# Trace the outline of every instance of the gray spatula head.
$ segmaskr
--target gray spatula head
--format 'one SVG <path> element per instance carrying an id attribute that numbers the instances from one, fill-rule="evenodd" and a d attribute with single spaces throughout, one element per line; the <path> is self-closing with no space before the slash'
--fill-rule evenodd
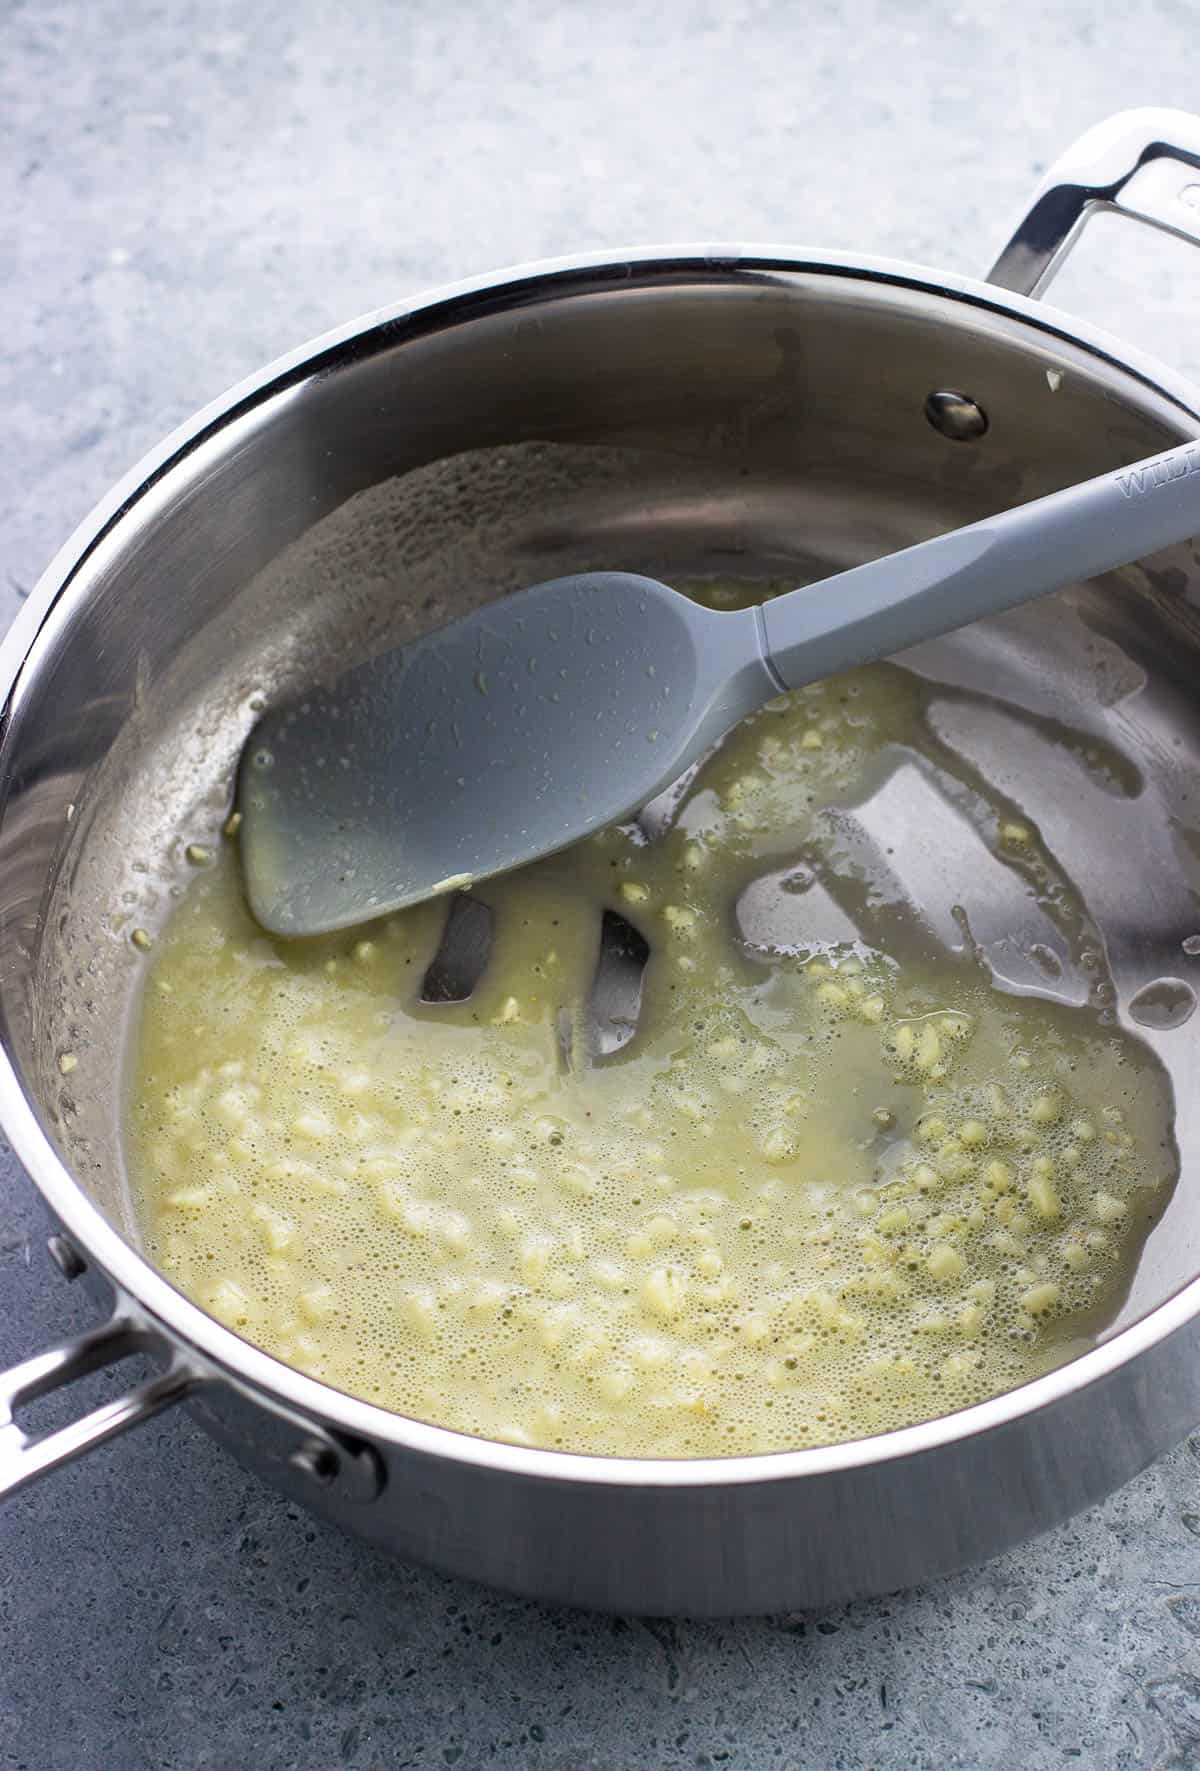
<path id="1" fill-rule="evenodd" d="M 251 909 L 267 930 L 284 935 L 311 934 L 343 927 L 514 866 L 600 828 L 664 787 L 726 728 L 779 686 L 761 661 L 756 611 L 715 615 L 652 579 L 598 572 L 538 585 L 374 660 L 264 717 L 244 749 L 239 787 L 243 858 Z"/>

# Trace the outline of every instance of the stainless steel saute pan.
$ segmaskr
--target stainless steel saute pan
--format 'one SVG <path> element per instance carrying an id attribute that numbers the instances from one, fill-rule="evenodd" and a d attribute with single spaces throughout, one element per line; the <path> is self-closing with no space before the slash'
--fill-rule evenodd
<path id="1" fill-rule="evenodd" d="M 291 1371 L 209 1319 L 142 1259 L 127 1207 L 118 1135 L 124 1035 L 141 965 L 127 928 L 164 915 L 181 878 L 180 843 L 219 828 L 238 751 L 262 698 L 460 612 L 468 600 L 583 568 L 813 578 L 1200 435 L 1200 392 L 1036 299 L 1093 211 L 1107 206 L 1200 244 L 1200 120 L 1141 110 L 1094 129 L 1049 173 L 988 281 L 952 278 L 891 262 L 749 246 L 661 249 L 558 261 L 455 287 L 328 335 L 243 384 L 169 439 L 89 517 L 48 570 L 0 650 L 0 1123 L 61 1227 L 51 1249 L 67 1277 L 84 1274 L 109 1312 L 97 1329 L 0 1377 L 0 1492 L 8 1491 L 180 1401 L 244 1462 L 320 1513 L 408 1557 L 547 1599 L 643 1613 L 728 1613 L 810 1605 L 897 1586 L 985 1557 L 1095 1501 L 1200 1420 L 1200 1013 L 1184 1020 L 1200 907 L 1200 549 L 1196 542 L 909 656 L 907 662 L 947 690 L 942 714 L 957 744 L 1020 790 L 1051 848 L 1069 859 L 1106 947 L 1118 1015 L 1154 980 L 1173 979 L 1159 1027 L 1137 1027 L 1174 1079 L 1183 1174 L 1116 1326 L 1097 1348 L 1045 1379 L 947 1419 L 832 1449 L 679 1464 L 574 1456 L 478 1441 L 384 1412 Z M 120 1400 L 38 1440 L 24 1435 L 9 1410 L 135 1348 L 153 1355 L 159 1374 Z M 1037 931 L 1034 901 L 979 878 L 974 931 L 1013 988 Z M 954 684 L 990 697 L 968 731 L 955 728 Z M 946 852 L 906 884 L 934 899 Z M 1087 766 L 1091 742 L 1125 760 L 1116 773 Z M 927 815 L 898 795 L 889 817 Z"/>

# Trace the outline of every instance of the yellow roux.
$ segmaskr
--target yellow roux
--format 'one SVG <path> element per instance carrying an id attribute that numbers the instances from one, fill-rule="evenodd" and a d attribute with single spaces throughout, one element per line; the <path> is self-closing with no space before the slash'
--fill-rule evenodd
<path id="1" fill-rule="evenodd" d="M 243 907 L 234 843 L 204 862 L 150 958 L 128 1098 L 128 1157 L 148 1252 L 177 1283 L 231 1328 L 307 1373 L 406 1414 L 492 1438 L 578 1451 L 651 1456 L 734 1454 L 826 1444 L 933 1417 L 1008 1389 L 1077 1353 L 1118 1306 L 1140 1247 L 1174 1177 L 1167 1084 L 1140 1045 L 1087 1011 L 1002 995 L 970 958 L 842 950 L 753 961 L 734 939 L 733 900 L 747 880 L 831 840 L 820 809 L 851 796 L 888 745 L 921 746 L 921 686 L 899 669 L 877 667 L 779 700 L 743 725 L 696 779 L 668 835 L 648 845 L 614 829 L 551 860 L 475 888 L 494 910 L 493 959 L 469 1002 L 431 1005 L 417 999 L 447 913 L 444 901 L 335 937 L 289 943 L 264 937 Z M 620 1054 L 588 1060 L 582 1018 L 604 908 L 619 910 L 651 946 L 637 1036 Z M 1041 851 L 1034 829 L 998 814 L 987 833 L 996 851 L 1034 876 Z"/>

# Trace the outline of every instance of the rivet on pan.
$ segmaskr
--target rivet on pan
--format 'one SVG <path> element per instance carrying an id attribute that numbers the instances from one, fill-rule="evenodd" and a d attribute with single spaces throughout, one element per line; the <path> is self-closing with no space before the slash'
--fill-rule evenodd
<path id="1" fill-rule="evenodd" d="M 288 1461 L 291 1467 L 322 1487 L 328 1487 L 335 1479 L 339 1471 L 339 1458 L 332 1448 L 316 1440 L 308 1440 L 292 1453 Z"/>
<path id="2" fill-rule="evenodd" d="M 51 1257 L 63 1276 L 69 1281 L 75 1280 L 86 1271 L 86 1262 L 69 1241 L 60 1234 L 52 1234 L 47 1240 L 47 1247 Z"/>
<path id="3" fill-rule="evenodd" d="M 932 391 L 926 398 L 924 409 L 927 420 L 941 434 L 951 440 L 961 441 L 976 440 L 985 434 L 989 426 L 988 417 L 979 404 L 966 393 L 951 388 Z"/>

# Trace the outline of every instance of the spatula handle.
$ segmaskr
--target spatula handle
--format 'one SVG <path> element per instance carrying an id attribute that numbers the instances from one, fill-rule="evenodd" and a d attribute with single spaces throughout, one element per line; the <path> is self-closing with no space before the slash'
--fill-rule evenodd
<path id="1" fill-rule="evenodd" d="M 1191 442 L 1149 459 L 1061 491 L 801 589 L 763 606 L 761 613 L 769 661 L 789 689 L 922 642 L 1200 534 L 1200 442 Z"/>

